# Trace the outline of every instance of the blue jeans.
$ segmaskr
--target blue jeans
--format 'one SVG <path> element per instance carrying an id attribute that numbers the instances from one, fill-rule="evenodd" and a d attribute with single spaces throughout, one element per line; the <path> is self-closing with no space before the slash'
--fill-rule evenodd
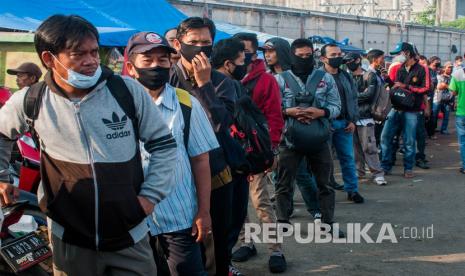
<path id="1" fill-rule="evenodd" d="M 427 133 L 426 132 L 425 117 L 423 113 L 419 112 L 418 115 L 416 138 L 417 147 L 416 160 L 425 160 L 426 158 L 425 150 L 426 146 L 426 137 Z"/>
<path id="2" fill-rule="evenodd" d="M 356 173 L 356 169 L 354 153 L 353 138 L 353 133 L 347 132 L 344 129 L 348 126 L 348 121 L 344 120 L 335 120 L 330 124 L 333 130 L 332 137 L 332 142 L 336 150 L 337 156 L 339 160 L 341 168 L 344 184 L 344 190 L 347 192 L 358 192 L 358 178 Z"/>
<path id="3" fill-rule="evenodd" d="M 460 147 L 460 151 L 462 164 L 462 168 L 464 168 L 465 170 L 465 116 L 461 116 L 459 115 L 457 116 L 456 117 L 456 129 L 458 137 L 458 142 Z"/>
<path id="4" fill-rule="evenodd" d="M 433 117 L 436 123 L 434 124 L 437 124 L 439 112 L 442 111 L 444 115 L 442 122 L 441 128 L 441 132 L 443 132 L 447 131 L 449 120 L 450 108 L 451 108 L 449 104 L 435 103 L 433 103 Z"/>
<path id="5" fill-rule="evenodd" d="M 296 177 L 296 182 L 298 186 L 309 213 L 313 216 L 316 212 L 320 212 L 320 209 L 318 197 L 318 191 L 316 183 L 314 178 L 307 168 L 307 163 L 305 159 L 303 159 L 300 164 Z"/>
<path id="6" fill-rule="evenodd" d="M 418 112 L 407 112 L 399 111 L 392 109 L 387 117 L 383 131 L 381 135 L 381 152 L 382 150 L 381 166 L 385 172 L 390 172 L 392 168 L 392 158 L 394 147 L 393 140 L 399 130 L 401 128 L 404 145 L 404 171 L 412 171 L 415 161 L 415 154 L 416 132 L 418 121 Z"/>

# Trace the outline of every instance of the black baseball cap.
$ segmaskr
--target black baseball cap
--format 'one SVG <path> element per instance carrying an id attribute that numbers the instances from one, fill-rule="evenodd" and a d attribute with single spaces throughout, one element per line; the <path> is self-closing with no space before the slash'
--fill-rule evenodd
<path id="1" fill-rule="evenodd" d="M 352 52 L 349 53 L 344 56 L 344 60 L 347 62 L 351 62 L 356 60 L 357 59 L 362 59 L 362 56 L 360 54 Z"/>
<path id="2" fill-rule="evenodd" d="M 7 69 L 7 73 L 11 75 L 16 75 L 19 73 L 27 73 L 33 75 L 37 77 L 39 80 L 42 74 L 42 73 L 39 67 L 35 64 L 30 62 L 25 62 L 27 63 L 22 63 L 18 68 L 12 69 Z"/>
<path id="3" fill-rule="evenodd" d="M 399 42 L 398 44 L 397 42 L 395 49 L 389 53 L 392 55 L 396 55 L 403 51 L 409 51 L 409 52 L 418 54 L 418 52 L 415 46 L 410 43 L 404 42 Z"/>
<path id="4" fill-rule="evenodd" d="M 163 48 L 167 49 L 170 53 L 177 53 L 177 51 L 169 45 L 168 41 L 162 36 L 156 33 L 152 32 L 140 32 L 133 35 L 129 40 L 127 46 L 127 51 L 128 55 L 144 53 L 151 50 L 155 48 Z"/>

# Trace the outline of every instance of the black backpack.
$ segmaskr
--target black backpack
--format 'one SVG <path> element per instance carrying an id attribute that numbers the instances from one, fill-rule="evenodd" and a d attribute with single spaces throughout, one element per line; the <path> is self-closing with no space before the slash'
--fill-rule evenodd
<path id="1" fill-rule="evenodd" d="M 251 81 L 246 84 L 239 95 L 235 105 L 234 119 L 234 123 L 231 127 L 231 135 L 237 140 L 244 150 L 250 167 L 250 173 L 253 174 L 263 173 L 273 165 L 274 158 L 268 124 L 266 118 L 260 109 L 256 106 L 251 97 L 253 88 L 254 88 L 259 78 Z"/>
<path id="2" fill-rule="evenodd" d="M 136 115 L 136 110 L 134 100 L 123 79 L 117 75 L 111 75 L 107 80 L 106 84 L 112 95 L 131 121 L 133 125 L 137 146 L 139 142 L 139 138 L 138 119 Z M 28 126 L 28 131 L 31 135 L 37 147 L 40 147 L 39 138 L 34 128 L 34 123 L 38 116 L 43 95 L 47 86 L 45 82 L 41 81 L 31 86 L 26 93 L 24 101 L 24 111 L 27 117 L 26 122 Z M 192 106 L 184 100 L 182 95 L 188 93 L 181 93 L 184 91 L 176 88 L 176 91 L 180 104 L 185 125 L 184 128 L 184 141 L 187 151 L 187 145 L 189 137 L 191 110 Z"/>

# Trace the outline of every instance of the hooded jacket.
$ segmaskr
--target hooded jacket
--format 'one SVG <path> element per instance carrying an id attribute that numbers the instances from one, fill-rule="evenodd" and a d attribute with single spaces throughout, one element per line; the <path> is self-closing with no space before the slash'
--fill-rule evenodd
<path id="1" fill-rule="evenodd" d="M 268 43 L 273 45 L 273 49 L 275 49 L 279 65 L 280 65 L 283 71 L 286 71 L 291 69 L 292 60 L 291 59 L 291 48 L 289 43 L 287 40 L 280 38 L 276 37 L 274 38 L 269 39 L 265 42 L 265 46 Z M 272 72 L 275 73 L 273 66 L 269 66 Z"/>
<path id="2" fill-rule="evenodd" d="M 146 236 L 148 229 L 146 222 L 146 215 L 138 200 L 138 196 L 143 196 L 156 205 L 172 191 L 171 179 L 176 160 L 176 143 L 169 129 L 161 118 L 161 114 L 149 95 L 140 84 L 130 78 L 122 77 L 134 100 L 136 115 L 139 125 L 139 140 L 145 143 L 146 150 L 152 154 L 149 163 L 147 176 L 144 180 L 139 150 L 132 122 L 113 96 L 107 86 L 106 79 L 114 73 L 103 67 L 102 77 L 88 94 L 78 101 L 70 100 L 54 81 L 50 71 L 45 77 L 46 89 L 40 104 L 40 112 L 33 125 L 41 141 L 41 165 L 42 187 L 44 194 L 41 204 L 45 203 L 47 216 L 52 219 L 52 232 L 66 243 L 95 250 L 114 251 L 130 247 Z M 4 107 L 0 110 L 0 181 L 8 180 L 8 164 L 12 142 L 27 131 L 26 116 L 24 110 L 24 100 L 28 88 L 24 88 L 14 94 Z"/>
<path id="3" fill-rule="evenodd" d="M 248 83 L 256 80 L 256 83 L 252 91 L 252 100 L 263 113 L 267 120 L 270 130 L 270 135 L 272 142 L 273 148 L 276 148 L 280 143 L 282 131 L 284 126 L 284 122 L 281 110 L 281 96 L 279 87 L 277 82 L 273 75 L 267 73 L 264 61 L 259 58 L 251 63 L 252 68 L 242 81 L 243 86 L 247 86 Z"/>

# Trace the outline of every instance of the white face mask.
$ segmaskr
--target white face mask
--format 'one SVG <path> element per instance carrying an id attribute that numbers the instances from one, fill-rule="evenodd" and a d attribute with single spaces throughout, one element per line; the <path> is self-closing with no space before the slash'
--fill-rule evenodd
<path id="1" fill-rule="evenodd" d="M 407 60 L 406 55 L 405 57 L 405 53 L 404 55 L 403 53 L 398 56 L 398 61 L 402 63 L 405 63 Z"/>
<path id="2" fill-rule="evenodd" d="M 88 76 L 74 71 L 66 67 L 60 62 L 56 56 L 52 54 L 52 55 L 58 62 L 61 66 L 67 70 L 67 72 L 68 78 L 66 79 L 57 73 L 58 76 L 65 82 L 71 86 L 76 88 L 79 89 L 87 89 L 95 85 L 99 79 L 102 73 L 101 66 L 99 65 L 93 76 Z"/>

